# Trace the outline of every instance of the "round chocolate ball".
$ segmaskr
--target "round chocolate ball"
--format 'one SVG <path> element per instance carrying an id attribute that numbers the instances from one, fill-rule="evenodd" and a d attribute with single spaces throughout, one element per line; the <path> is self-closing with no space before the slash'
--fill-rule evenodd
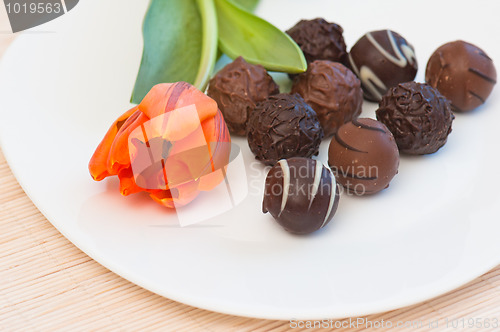
<path id="1" fill-rule="evenodd" d="M 299 157 L 310 157 L 318 154 L 319 146 L 324 135 L 320 124 L 316 114 L 300 95 L 278 94 L 270 97 L 257 105 L 256 109 L 251 113 L 247 128 L 247 137 L 250 149 L 255 155 L 257 159 L 268 165 L 274 165 L 279 160 L 284 158 Z"/>
<path id="2" fill-rule="evenodd" d="M 326 136 L 330 136 L 334 134 L 341 125 L 357 117 L 361 112 L 361 108 L 363 99 L 360 80 L 349 69 L 340 63 L 323 60 L 318 60 L 311 63 L 305 73 L 299 75 L 294 82 L 291 92 L 300 94 L 304 99 L 314 110 L 318 116 L 320 122 Z"/>
<path id="3" fill-rule="evenodd" d="M 398 85 L 390 89 L 388 93 L 383 97 L 376 112 L 377 119 L 386 125 L 393 134 L 399 149 L 401 153 L 416 155 L 429 154 L 433 153 L 440 149 L 446 142 L 448 136 L 452 130 L 452 123 L 455 118 L 450 107 L 450 102 L 435 89 L 429 85 L 413 82 L 406 82 Z"/>
<path id="4" fill-rule="evenodd" d="M 316 60 L 328 60 L 336 62 L 341 62 L 345 63 L 347 59 L 346 45 L 343 36 L 343 30 L 341 26 L 337 24 L 328 22 L 322 18 L 318 18 L 311 20 L 301 20 L 293 27 L 285 32 L 296 42 L 303 52 L 308 64 Z"/>
<path id="5" fill-rule="evenodd" d="M 359 39 L 351 49 L 348 56 L 350 67 L 361 80 L 365 98 L 372 101 L 379 101 L 388 89 L 400 83 L 411 81 L 415 78 L 418 67 L 414 49 L 402 36 L 395 32 L 390 30 L 371 31 Z"/>
<path id="6" fill-rule="evenodd" d="M 431 56 L 427 64 L 425 79 L 428 84 L 437 89 L 444 96 L 450 100 L 452 107 L 454 111 L 464 112 L 472 110 L 484 103 L 490 94 L 496 82 L 496 70 L 492 60 L 483 50 L 472 44 L 459 40 L 440 46 Z"/>
<path id="7" fill-rule="evenodd" d="M 263 213 L 269 212 L 282 227 L 289 232 L 297 234 L 307 234 L 315 231 L 325 226 L 333 217 L 337 209 L 339 200 L 339 192 L 335 178 L 329 169 L 320 162 L 309 158 L 291 158 L 281 160 L 268 172 L 265 183 L 265 191 L 263 201 Z"/>
<path id="8" fill-rule="evenodd" d="M 249 64 L 242 57 L 238 57 L 237 59 L 227 65 L 216 74 L 210 81 L 207 94 L 217 102 L 218 106 L 231 133 L 238 135 L 245 135 L 246 131 L 246 127 L 250 113 L 255 109 L 257 103 L 264 100 L 271 95 L 279 93 L 279 88 L 272 78 L 262 66 Z"/>
<path id="9" fill-rule="evenodd" d="M 394 137 L 384 124 L 373 119 L 367 118 L 361 118 L 347 123 L 340 127 L 330 143 L 328 153 L 328 162 L 339 183 L 345 187 L 348 191 L 356 195 L 363 195 L 376 193 L 388 187 L 390 182 L 397 173 L 399 165 L 399 152 Z"/>

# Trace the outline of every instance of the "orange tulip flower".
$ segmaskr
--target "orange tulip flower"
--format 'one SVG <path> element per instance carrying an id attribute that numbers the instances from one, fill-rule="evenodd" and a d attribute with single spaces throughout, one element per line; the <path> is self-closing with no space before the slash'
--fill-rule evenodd
<path id="1" fill-rule="evenodd" d="M 99 181 L 109 176 L 117 175 L 120 180 L 120 193 L 125 196 L 142 191 L 147 191 L 155 201 L 167 207 L 178 207 L 189 203 L 202 191 L 212 190 L 224 179 L 225 169 L 229 161 L 230 147 L 230 136 L 222 115 L 215 101 L 186 82 L 159 84 L 153 87 L 140 104 L 127 111 L 114 122 L 92 156 L 89 165 L 90 173 L 94 180 Z"/>

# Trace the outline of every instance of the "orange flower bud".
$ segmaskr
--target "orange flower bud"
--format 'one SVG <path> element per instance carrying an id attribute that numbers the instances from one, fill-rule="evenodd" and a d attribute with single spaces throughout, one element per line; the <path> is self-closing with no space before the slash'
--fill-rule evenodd
<path id="1" fill-rule="evenodd" d="M 224 178 L 224 170 L 229 161 L 230 147 L 230 136 L 222 115 L 215 101 L 186 82 L 159 84 L 153 87 L 140 104 L 127 111 L 114 122 L 97 148 L 89 163 L 89 171 L 94 180 L 99 181 L 109 176 L 117 175 L 120 180 L 120 191 L 124 196 L 146 190 L 156 202 L 171 208 L 188 204 L 202 191 L 208 191 L 217 186 Z"/>

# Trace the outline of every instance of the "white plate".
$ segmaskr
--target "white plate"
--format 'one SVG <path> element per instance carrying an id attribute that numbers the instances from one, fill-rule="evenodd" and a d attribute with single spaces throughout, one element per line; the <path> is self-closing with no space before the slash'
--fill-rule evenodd
<path id="1" fill-rule="evenodd" d="M 308 318 L 335 318 L 360 315 L 392 309 L 425 300 L 453 289 L 478 276 L 500 263 L 500 192 L 498 133 L 500 94 L 497 86 L 485 106 L 470 114 L 458 115 L 447 145 L 434 155 L 402 159 L 399 173 L 388 189 L 376 196 L 363 198 L 343 197 L 334 221 L 324 230 L 307 237 L 290 236 L 261 211 L 261 194 L 264 175 L 262 167 L 248 167 L 253 159 L 244 140 L 234 139 L 241 147 L 249 178 L 256 179 L 248 197 L 236 208 L 207 222 L 183 228 L 176 226 L 175 215 L 142 195 L 120 197 L 115 178 L 98 183 L 91 180 L 87 167 L 90 156 L 113 120 L 130 106 L 128 102 L 141 56 L 141 23 L 148 1 L 118 1 L 86 0 L 66 15 L 37 29 L 40 33 L 29 32 L 19 37 L 4 57 L 0 71 L 0 135 L 3 150 L 15 175 L 31 199 L 58 230 L 95 260 L 127 279 L 163 296 L 191 305 L 224 313 L 273 319 Z M 347 43 L 351 46 L 364 32 L 387 27 L 399 32 L 415 46 L 420 66 L 417 80 L 422 81 L 426 60 L 434 49 L 445 42 L 461 38 L 479 45 L 500 64 L 500 48 L 495 37 L 500 30 L 498 1 L 479 1 L 461 6 L 455 1 L 386 2 L 383 6 L 372 1 L 358 2 L 263 0 L 257 13 L 285 30 L 300 19 L 322 16 L 343 26 Z M 375 104 L 365 103 L 364 116 L 374 116 Z M 325 161 L 326 141 L 320 158 Z"/>

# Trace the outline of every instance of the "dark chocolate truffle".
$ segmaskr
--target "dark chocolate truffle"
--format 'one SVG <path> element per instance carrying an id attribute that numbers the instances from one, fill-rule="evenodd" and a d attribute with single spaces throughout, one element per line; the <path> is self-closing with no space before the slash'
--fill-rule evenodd
<path id="1" fill-rule="evenodd" d="M 414 49 L 402 36 L 397 33 L 390 30 L 381 30 L 369 32 L 359 39 L 351 49 L 348 57 L 350 67 L 361 80 L 365 98 L 372 101 L 379 101 L 382 97 L 389 89 L 397 84 L 414 80 L 418 67 Z"/>
<path id="2" fill-rule="evenodd" d="M 323 60 L 317 60 L 310 64 L 306 72 L 298 76 L 293 85 L 291 92 L 300 94 L 304 99 L 316 112 L 326 137 L 334 134 L 341 125 L 357 117 L 361 112 L 361 108 L 363 99 L 360 81 L 349 69 L 340 63 Z"/>
<path id="3" fill-rule="evenodd" d="M 254 110 L 257 103 L 266 99 L 268 96 L 279 93 L 279 88 L 272 78 L 262 66 L 249 64 L 241 57 L 238 58 L 223 68 L 211 79 L 207 94 L 217 102 L 219 108 L 223 114 L 224 118 L 229 129 L 233 134 L 241 135 L 245 135 L 246 131 L 246 127 L 250 113 Z"/>
<path id="4" fill-rule="evenodd" d="M 271 168 L 266 178 L 263 205 L 263 213 L 269 212 L 282 227 L 289 232 L 297 234 L 307 234 L 315 231 L 325 226 L 332 218 L 337 210 L 339 199 L 339 192 L 335 178 L 329 169 L 323 166 L 321 162 L 307 158 L 281 159 L 275 166 Z"/>
<path id="5" fill-rule="evenodd" d="M 312 20 L 301 20 L 293 27 L 286 32 L 299 46 L 303 52 L 308 64 L 316 60 L 328 60 L 336 62 L 341 62 L 345 63 L 347 59 L 346 45 L 343 36 L 343 30 L 341 26 L 337 24 L 328 22 L 320 17 Z"/>
<path id="6" fill-rule="evenodd" d="M 255 155 L 257 159 L 268 165 L 274 165 L 279 160 L 284 158 L 299 157 L 310 157 L 318 154 L 319 146 L 324 135 L 320 124 L 316 114 L 300 95 L 280 94 L 271 96 L 266 100 L 258 104 L 255 110 L 251 113 L 247 128 L 247 137 L 250 149 Z"/>
<path id="7" fill-rule="evenodd" d="M 446 143 L 447 137 L 452 132 L 452 123 L 454 116 L 451 110 L 450 102 L 435 89 L 428 85 L 414 82 L 406 82 L 398 85 L 390 89 L 388 93 L 383 97 L 376 112 L 377 119 L 386 125 L 394 136 L 400 152 L 410 154 L 417 155 L 434 153 Z"/>
<path id="8" fill-rule="evenodd" d="M 373 194 L 382 190 L 388 187 L 390 182 L 397 173 L 399 165 L 399 151 L 393 136 L 386 126 L 380 122 L 373 119 L 365 118 L 361 118 L 347 123 L 340 127 L 330 143 L 328 154 L 328 162 L 339 183 L 345 187 L 348 191 L 357 195 Z"/>
<path id="9" fill-rule="evenodd" d="M 476 46 L 466 42 L 459 40 L 442 45 L 434 52 L 428 61 L 426 70 L 425 79 L 428 84 L 437 89 L 444 96 L 450 100 L 454 111 L 464 112 L 472 110 L 484 103 L 487 98 L 490 94 L 496 82 L 496 71 L 492 59 L 482 50 Z"/>

